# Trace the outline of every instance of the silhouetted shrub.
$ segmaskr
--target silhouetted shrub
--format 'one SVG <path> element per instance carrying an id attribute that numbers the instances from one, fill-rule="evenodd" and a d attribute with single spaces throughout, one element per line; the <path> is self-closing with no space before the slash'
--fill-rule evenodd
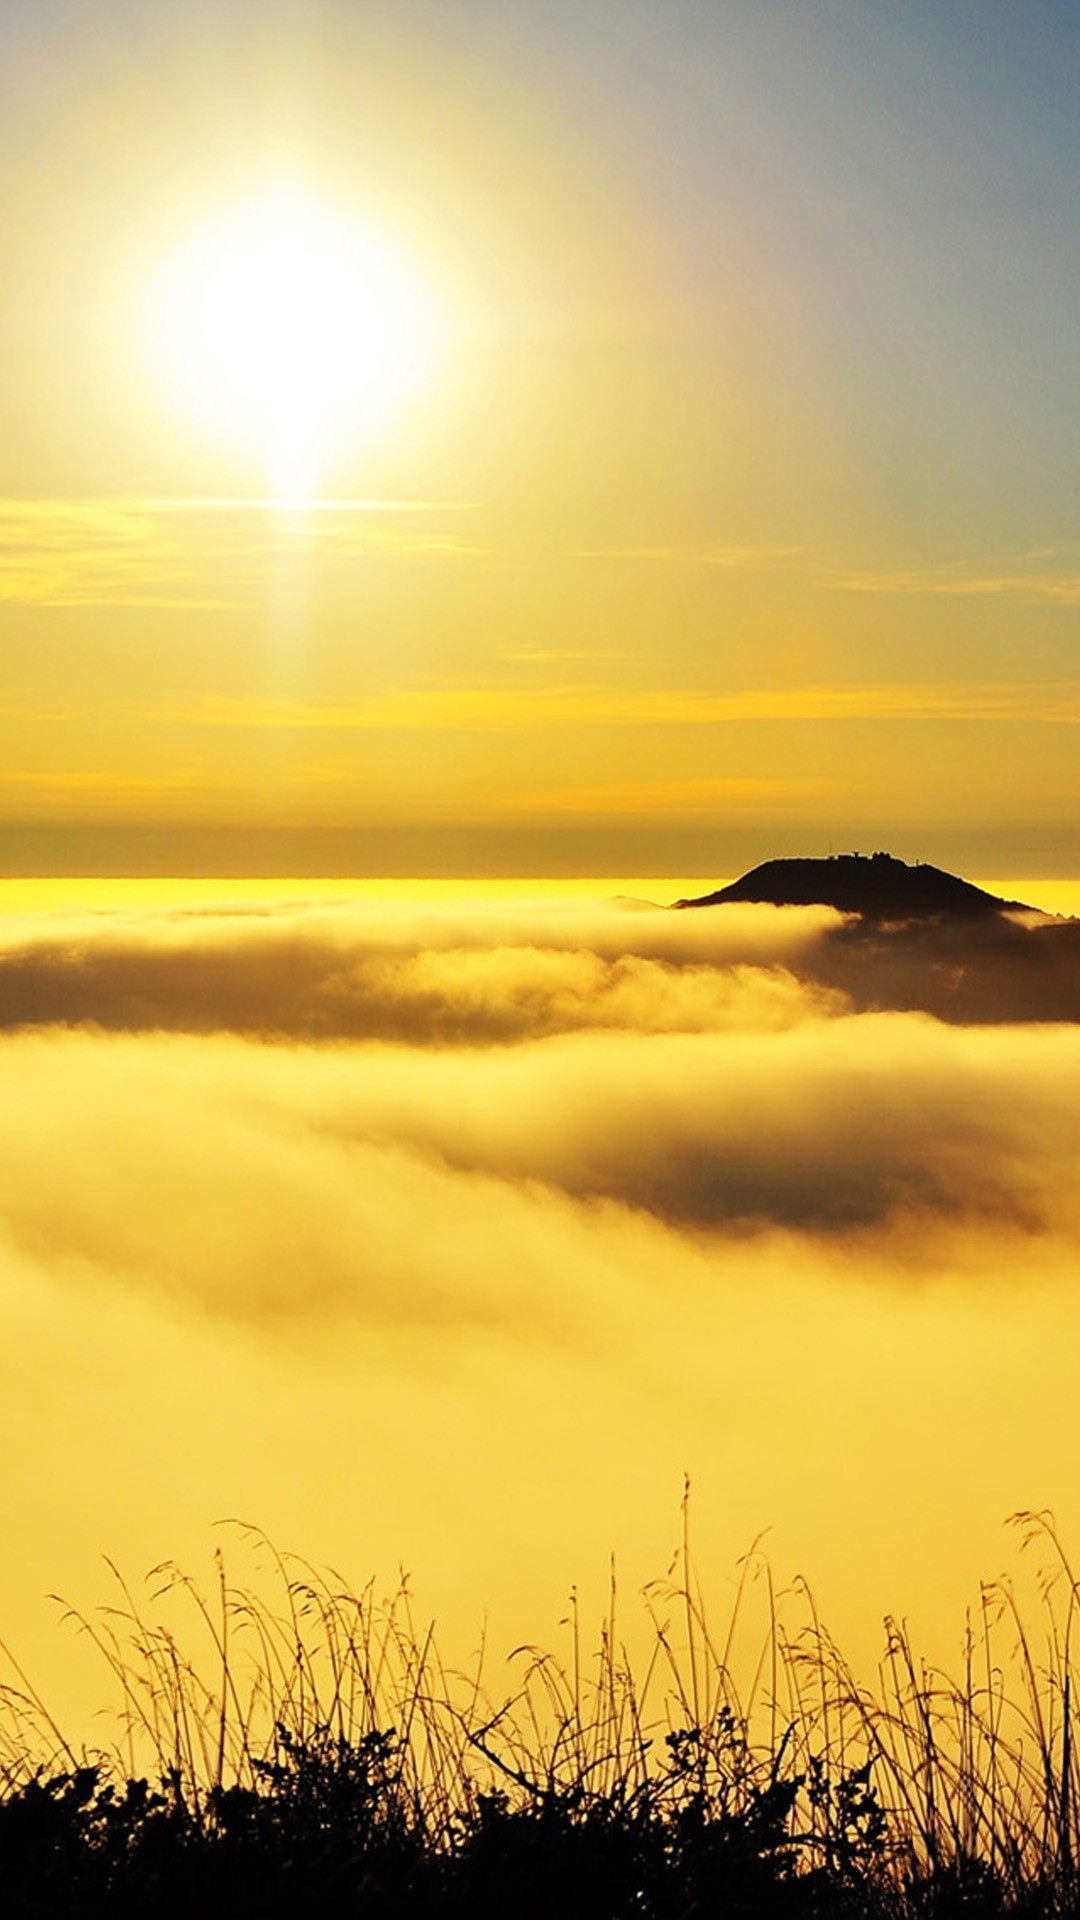
<path id="1" fill-rule="evenodd" d="M 158 1605 L 179 1594 L 192 1602 L 211 1657 L 205 1669 L 159 1615 L 134 1604 L 84 1624 L 123 1690 L 121 1745 L 111 1756 L 76 1755 L 25 1683 L 6 1689 L 0 1783 L 0 1909 L 9 1920 L 215 1920 L 217 1914 L 279 1920 L 313 1913 L 352 1920 L 910 1920 L 1058 1920 L 1080 1913 L 1072 1623 L 1080 1593 L 1047 1516 L 1024 1516 L 1025 1537 L 1051 1550 L 1040 1645 L 1007 1585 L 983 1590 L 978 1638 L 969 1630 L 962 1683 L 918 1664 L 905 1631 L 891 1627 L 877 1691 L 860 1688 L 819 1623 L 806 1593 L 803 1623 L 789 1633 L 763 1560 L 748 1555 L 722 1645 L 711 1638 L 684 1535 L 677 1578 L 648 1590 L 653 1649 L 637 1675 L 617 1635 L 614 1596 L 595 1659 L 582 1670 L 574 1603 L 572 1661 L 522 1648 L 516 1689 L 496 1704 L 484 1684 L 483 1657 L 469 1676 L 444 1669 L 430 1634 L 415 1631 L 407 1586 L 387 1604 L 276 1554 L 280 1605 L 228 1584 L 222 1562 L 214 1606 L 174 1569 L 159 1569 Z M 759 1574 L 765 1633 L 741 1692 L 730 1660 L 735 1631 Z"/>

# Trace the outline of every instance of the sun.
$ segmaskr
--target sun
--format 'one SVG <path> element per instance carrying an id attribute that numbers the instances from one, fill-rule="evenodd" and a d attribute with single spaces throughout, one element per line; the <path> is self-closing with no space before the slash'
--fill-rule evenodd
<path id="1" fill-rule="evenodd" d="M 427 383 L 438 356 L 442 329 L 432 298 L 408 261 L 384 237 L 320 203 L 297 185 L 286 184 L 203 225 L 171 254 L 151 285 L 145 313 L 145 341 L 154 369 L 177 408 L 207 433 L 259 459 L 270 493 L 280 501 L 301 502 L 315 498 L 328 467 L 356 445 L 384 436 Z"/>

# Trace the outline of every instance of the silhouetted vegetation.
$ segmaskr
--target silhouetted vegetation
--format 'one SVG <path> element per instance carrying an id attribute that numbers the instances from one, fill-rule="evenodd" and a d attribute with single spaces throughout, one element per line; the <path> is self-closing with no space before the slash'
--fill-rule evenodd
<path id="1" fill-rule="evenodd" d="M 670 1579 L 647 1590 L 647 1650 L 635 1664 L 620 1641 L 614 1589 L 595 1655 L 583 1657 L 576 1601 L 569 1612 L 567 1659 L 519 1648 L 508 1695 L 491 1696 L 483 1648 L 468 1674 L 444 1668 L 431 1631 L 417 1628 L 406 1583 L 387 1604 L 247 1538 L 274 1562 L 277 1602 L 230 1583 L 222 1560 L 212 1603 L 177 1568 L 162 1568 L 146 1610 L 123 1588 L 120 1607 L 79 1622 L 109 1665 L 124 1703 L 115 1751 L 76 1754 L 22 1676 L 6 1688 L 0 1759 L 0 1885 L 8 1916 L 336 1915 L 407 1920 L 429 1916 L 515 1916 L 515 1920 L 690 1920 L 691 1916 L 879 1917 L 886 1920 L 1080 1913 L 1073 1627 L 1080 1593 L 1047 1515 L 1017 1516 L 1028 1544 L 1043 1547 L 1042 1614 L 1032 1627 L 1007 1583 L 983 1588 L 956 1679 L 921 1664 L 903 1627 L 891 1623 L 876 1687 L 860 1685 L 819 1623 L 805 1587 L 778 1598 L 761 1555 L 747 1555 L 721 1640 L 710 1633 L 685 1538 Z M 178 1600 L 188 1608 L 189 1651 L 166 1616 Z"/>

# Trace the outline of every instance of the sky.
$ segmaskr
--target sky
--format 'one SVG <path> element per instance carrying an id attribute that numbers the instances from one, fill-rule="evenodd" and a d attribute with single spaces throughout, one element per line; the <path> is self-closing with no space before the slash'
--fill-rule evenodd
<path id="1" fill-rule="evenodd" d="M 6 5 L 0 27 L 0 180 L 6 289 L 0 327 L 0 859 L 8 873 L 730 874 L 767 855 L 881 847 L 979 875 L 1080 873 L 1075 741 L 1080 549 L 1075 507 L 1080 24 L 1070 6 L 839 0 L 489 5 L 462 0 L 400 6 L 120 4 Z M 193 237 L 266 201 L 283 183 L 395 249 L 438 316 L 438 347 L 425 378 L 377 431 L 342 431 L 303 501 L 275 498 L 261 447 L 162 373 L 148 316 L 151 290 Z M 256 363 L 273 299 L 246 309 L 239 358 Z M 344 371 L 327 361 L 327 406 L 345 418 Z"/>

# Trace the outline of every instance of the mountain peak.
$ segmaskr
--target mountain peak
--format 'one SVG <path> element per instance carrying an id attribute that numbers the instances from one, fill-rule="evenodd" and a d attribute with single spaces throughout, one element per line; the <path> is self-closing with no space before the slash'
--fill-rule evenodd
<path id="1" fill-rule="evenodd" d="M 954 875 L 925 863 L 910 865 L 883 851 L 869 856 L 854 853 L 824 858 L 770 859 L 729 885 L 703 897 L 676 901 L 677 909 L 741 902 L 781 905 L 825 905 L 870 919 L 888 921 L 944 917 L 978 918 L 1008 910 L 1024 910 L 1021 902 L 1004 900 Z"/>

